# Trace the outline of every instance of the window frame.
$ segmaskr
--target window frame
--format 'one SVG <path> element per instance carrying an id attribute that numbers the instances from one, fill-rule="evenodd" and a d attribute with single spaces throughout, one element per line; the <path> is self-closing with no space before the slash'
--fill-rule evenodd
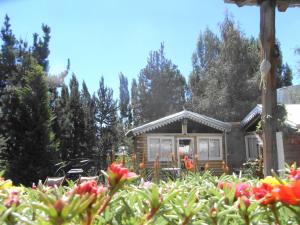
<path id="1" fill-rule="evenodd" d="M 257 139 L 259 144 L 262 144 L 262 140 L 261 140 L 260 136 L 254 133 L 250 133 L 252 134 L 247 134 L 245 135 L 245 139 L 246 155 L 246 159 L 249 160 L 253 160 L 258 158 L 260 153 L 258 152 L 256 153 L 258 154 L 257 158 L 250 158 L 249 151 L 248 140 L 252 138 L 256 138 Z M 259 149 L 257 150 L 259 151 Z"/>
<path id="2" fill-rule="evenodd" d="M 161 140 L 171 140 L 172 144 L 172 150 L 171 152 L 175 154 L 175 140 L 174 136 L 148 136 L 147 139 L 147 161 L 152 162 L 154 162 L 156 157 L 155 155 L 154 159 L 150 158 L 150 140 L 153 139 L 159 139 L 159 155 L 161 155 Z M 172 161 L 172 157 L 171 156 L 169 160 L 164 159 L 166 158 L 160 158 L 160 162 L 170 162 Z"/>
<path id="3" fill-rule="evenodd" d="M 197 152 L 198 160 L 203 161 L 224 160 L 223 159 L 223 139 L 222 135 L 200 135 L 202 136 L 197 136 Z M 218 157 L 211 157 L 209 153 L 210 153 L 210 143 L 212 139 L 216 139 L 219 140 L 219 144 L 220 156 Z M 201 139 L 207 140 L 208 138 L 208 155 L 207 159 L 201 159 L 200 152 L 199 144 Z"/>

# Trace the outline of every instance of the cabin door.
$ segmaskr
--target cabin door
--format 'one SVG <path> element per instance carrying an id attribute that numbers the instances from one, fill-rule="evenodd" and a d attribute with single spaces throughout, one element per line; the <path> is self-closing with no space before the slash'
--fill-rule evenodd
<path id="1" fill-rule="evenodd" d="M 188 156 L 189 158 L 189 159 L 193 160 L 194 155 L 195 157 L 194 150 L 194 139 L 192 138 L 183 137 L 181 138 L 177 138 L 177 153 L 178 163 L 178 167 L 181 168 L 181 164 L 182 166 L 184 156 Z"/>

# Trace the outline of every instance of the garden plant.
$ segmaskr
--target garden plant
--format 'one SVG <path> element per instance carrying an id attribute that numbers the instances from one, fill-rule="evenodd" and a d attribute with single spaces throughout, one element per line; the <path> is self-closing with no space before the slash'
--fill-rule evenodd
<path id="1" fill-rule="evenodd" d="M 14 186 L 11 181 L 0 178 L 0 224 L 54 225 L 71 224 L 81 224 L 85 225 L 96 224 L 129 224 L 135 225 L 158 224 L 247 224 L 300 224 L 300 169 L 294 165 L 286 169 L 286 174 L 280 178 L 276 175 L 260 179 L 225 174 L 220 177 L 213 176 L 209 171 L 201 174 L 190 171 L 186 171 L 181 178 L 174 180 L 154 182 L 146 181 L 140 176 L 117 163 L 113 163 L 108 168 L 107 172 L 103 172 L 107 180 L 105 184 L 98 184 L 94 181 L 90 181 L 79 184 L 70 183 L 66 186 L 56 187 L 45 186 L 40 183 L 31 187 Z"/>

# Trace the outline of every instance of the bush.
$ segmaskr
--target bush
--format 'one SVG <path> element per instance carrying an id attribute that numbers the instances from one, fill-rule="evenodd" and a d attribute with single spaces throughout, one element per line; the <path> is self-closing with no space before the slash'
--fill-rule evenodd
<path id="1" fill-rule="evenodd" d="M 208 172 L 201 175 L 189 172 L 183 177 L 174 181 L 155 183 L 140 180 L 135 173 L 130 172 L 119 164 L 113 163 L 105 174 L 107 178 L 107 186 L 99 185 L 94 181 L 85 182 L 79 185 L 70 184 L 64 187 L 47 187 L 40 184 L 36 187 L 31 188 L 17 187 L 13 186 L 11 181 L 2 179 L 0 183 L 0 224 L 40 224 L 44 225 L 79 224 L 133 224 L 166 224 L 282 224 L 300 224 L 300 168 L 296 169 L 294 166 L 288 169 L 286 177 L 282 180 L 275 175 L 262 180 L 254 179 L 240 178 L 234 175 L 224 175 L 220 177 L 213 176 Z M 131 184 L 134 179 L 136 184 Z"/>

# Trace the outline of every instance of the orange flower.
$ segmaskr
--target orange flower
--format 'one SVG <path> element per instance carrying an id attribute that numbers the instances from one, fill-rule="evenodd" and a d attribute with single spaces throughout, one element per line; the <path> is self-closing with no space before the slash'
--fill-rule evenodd
<path id="1" fill-rule="evenodd" d="M 187 170 L 191 170 L 190 171 L 194 169 L 194 166 L 190 159 L 186 156 L 185 155 L 184 160 L 185 167 Z"/>
<path id="2" fill-rule="evenodd" d="M 142 162 L 139 164 L 139 167 L 142 171 L 145 167 L 145 164 L 146 163 Z"/>
<path id="3" fill-rule="evenodd" d="M 290 184 L 284 185 L 286 184 L 279 185 L 278 187 L 273 190 L 273 194 L 276 198 L 278 200 L 285 204 L 292 205 L 298 205 L 300 202 L 300 180 L 297 180 L 297 181 Z"/>

